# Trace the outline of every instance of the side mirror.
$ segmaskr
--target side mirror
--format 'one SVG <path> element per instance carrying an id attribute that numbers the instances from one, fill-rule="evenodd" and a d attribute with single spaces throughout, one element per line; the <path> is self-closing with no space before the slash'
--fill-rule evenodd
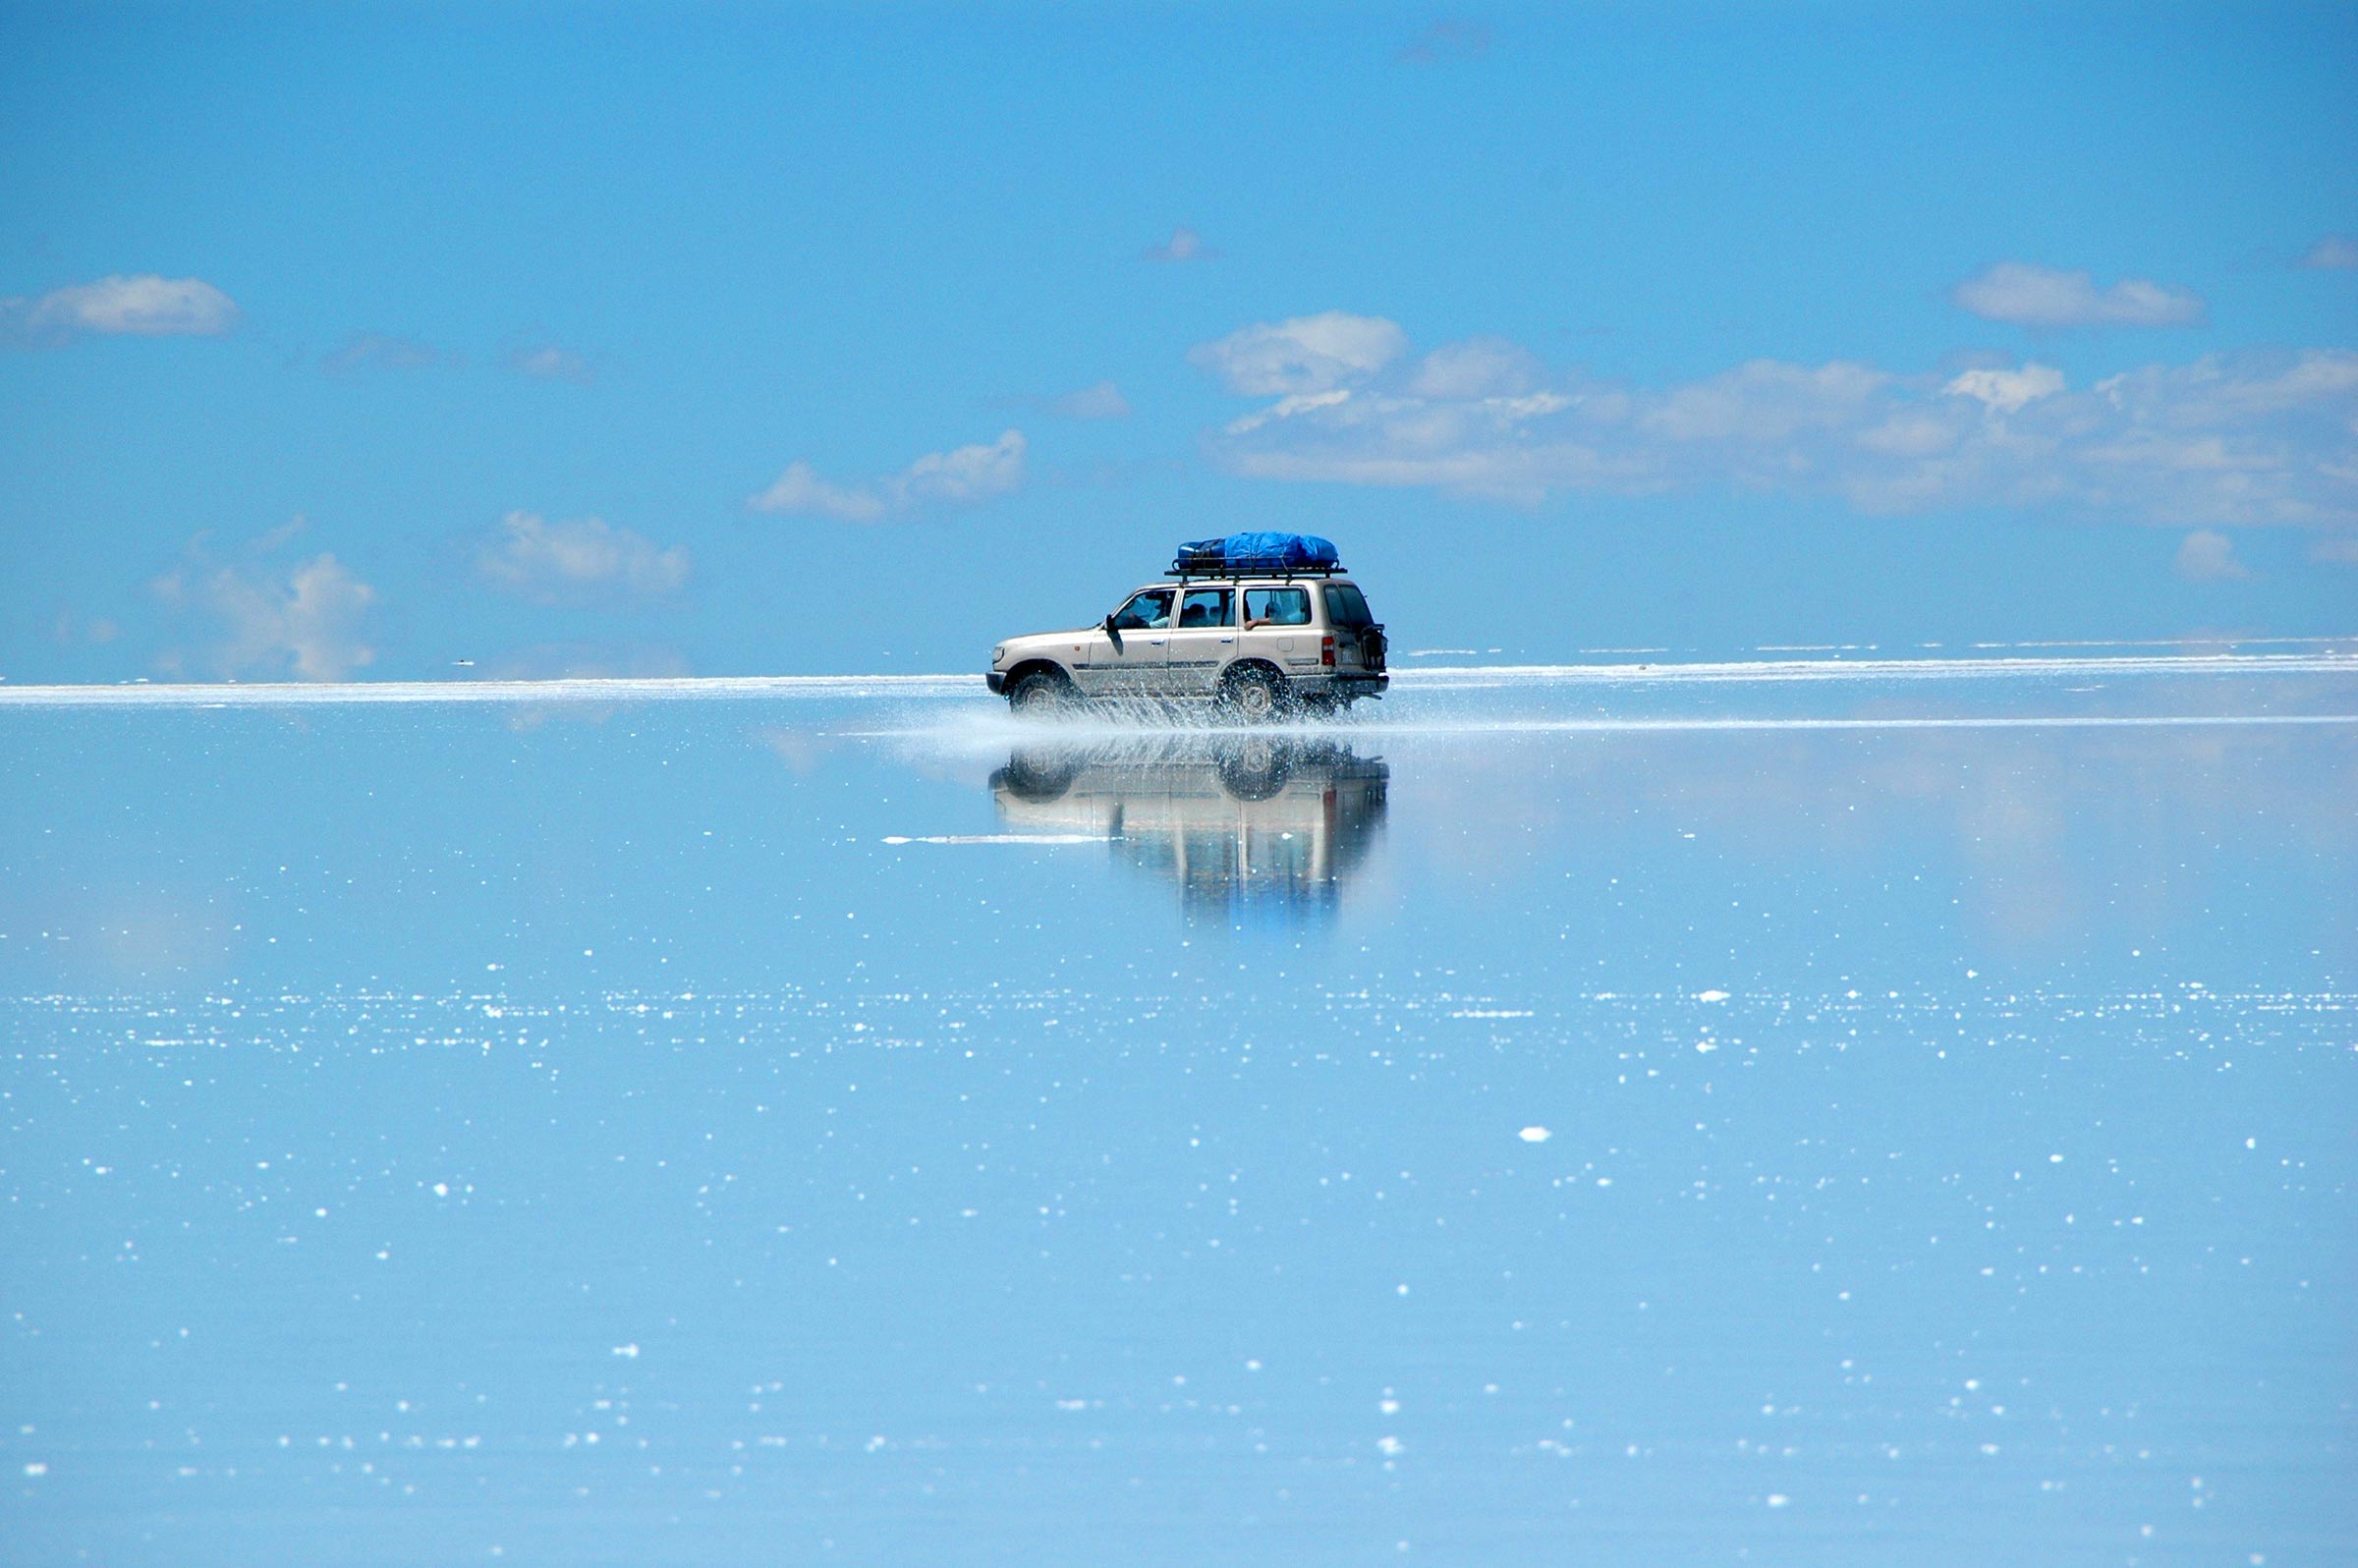
<path id="1" fill-rule="evenodd" d="M 1115 614 L 1110 612 L 1105 615 L 1102 624 L 1103 630 L 1109 635 L 1116 635 Z"/>

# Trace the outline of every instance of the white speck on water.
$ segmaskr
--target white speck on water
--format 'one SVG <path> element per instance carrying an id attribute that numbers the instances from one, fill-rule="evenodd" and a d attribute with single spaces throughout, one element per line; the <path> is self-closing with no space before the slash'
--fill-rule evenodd
<path id="1" fill-rule="evenodd" d="M 24 1465 L 23 1470 L 24 1475 L 30 1478 L 38 1478 L 46 1475 L 48 1470 L 47 1464 L 42 1462 L 31 1462 Z"/>
<path id="2" fill-rule="evenodd" d="M 1549 1129 L 1544 1126 L 1535 1124 L 1521 1129 L 1518 1136 L 1523 1142 L 1536 1145 L 1546 1142 L 1552 1135 Z"/>
<path id="3" fill-rule="evenodd" d="M 616 1357 L 631 1359 L 637 1359 L 641 1353 L 641 1347 L 635 1342 L 612 1347 L 611 1354 Z"/>
<path id="4" fill-rule="evenodd" d="M 1790 1499 L 1787 1495 L 1779 1493 L 1772 1493 L 1766 1498 L 1767 1505 L 1771 1508 L 1783 1508 L 1789 1504 Z"/>
<path id="5" fill-rule="evenodd" d="M 1730 993 L 1722 989 L 1707 989 L 1697 994 L 1696 1000 L 1705 1003 L 1714 1003 L 1724 1001 L 1729 998 Z"/>

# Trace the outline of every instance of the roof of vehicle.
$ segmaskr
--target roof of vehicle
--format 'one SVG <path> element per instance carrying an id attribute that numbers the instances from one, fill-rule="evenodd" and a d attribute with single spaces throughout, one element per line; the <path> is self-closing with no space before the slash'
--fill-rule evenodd
<path id="1" fill-rule="evenodd" d="M 1212 568 L 1191 568 L 1176 560 L 1163 576 L 1182 580 L 1199 579 L 1229 581 L 1241 579 L 1264 579 L 1280 580 L 1303 579 L 1337 579 L 1347 575 L 1341 565 L 1309 567 L 1297 569 L 1264 569 L 1243 570 L 1224 567 Z"/>
<path id="2" fill-rule="evenodd" d="M 1356 586 L 1350 578 L 1338 572 L 1318 571 L 1301 573 L 1268 571 L 1241 572 L 1180 572 L 1173 570 L 1165 573 L 1166 582 L 1143 585 L 1141 588 L 1171 586 L 1173 579 L 1180 586 L 1197 583 L 1214 584 L 1288 585 L 1312 581 Z"/>

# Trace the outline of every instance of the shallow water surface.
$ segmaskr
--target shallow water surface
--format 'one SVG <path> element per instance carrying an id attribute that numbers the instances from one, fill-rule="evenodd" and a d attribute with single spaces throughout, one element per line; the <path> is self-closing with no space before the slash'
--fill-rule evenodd
<path id="1" fill-rule="evenodd" d="M 2330 1564 L 2356 1558 L 2351 1124 L 2358 1109 L 2358 662 L 2316 656 L 1420 673 L 1345 723 L 1250 734 L 1107 722 L 1018 730 L 966 680 L 0 698 L 0 1534 L 10 1563 L 574 1563 Z"/>

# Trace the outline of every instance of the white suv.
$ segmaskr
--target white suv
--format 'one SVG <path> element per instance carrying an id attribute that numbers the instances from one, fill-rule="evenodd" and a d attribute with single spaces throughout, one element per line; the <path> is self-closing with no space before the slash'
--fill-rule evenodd
<path id="1" fill-rule="evenodd" d="M 1386 687 L 1385 639 L 1359 588 L 1337 570 L 1259 573 L 1194 570 L 1183 561 L 1166 574 L 1175 581 L 1141 587 L 1095 628 L 1011 638 L 995 646 L 986 682 L 1020 713 L 1038 713 L 1094 700 L 1205 700 L 1220 702 L 1238 719 L 1257 723 L 1301 710 L 1333 711 L 1363 697 L 1379 697 Z"/>

